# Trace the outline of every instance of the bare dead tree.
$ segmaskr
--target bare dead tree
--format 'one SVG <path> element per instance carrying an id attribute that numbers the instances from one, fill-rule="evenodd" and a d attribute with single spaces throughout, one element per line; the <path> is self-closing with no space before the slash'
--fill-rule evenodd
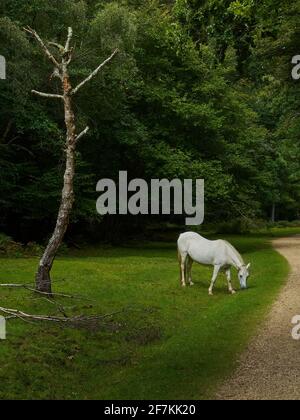
<path id="1" fill-rule="evenodd" d="M 53 42 L 48 44 L 57 49 L 57 54 L 52 54 L 46 43 L 40 37 L 36 31 L 29 27 L 25 28 L 25 31 L 34 37 L 50 61 L 54 66 L 54 71 L 52 77 L 60 78 L 62 94 L 55 94 L 45 93 L 33 90 L 32 93 L 44 98 L 57 99 L 63 101 L 66 130 L 66 140 L 65 144 L 66 162 L 63 187 L 60 206 L 56 224 L 53 234 L 40 261 L 36 277 L 36 290 L 48 294 L 52 294 L 51 278 L 50 273 L 59 248 L 61 245 L 69 224 L 69 219 L 74 200 L 74 188 L 73 188 L 75 172 L 75 153 L 78 142 L 88 131 L 90 127 L 86 127 L 80 134 L 77 134 L 75 116 L 72 102 L 74 95 L 98 74 L 102 68 L 110 62 L 119 51 L 116 50 L 103 62 L 84 80 L 74 88 L 72 86 L 68 68 L 72 60 L 73 50 L 71 44 L 73 33 L 72 28 L 68 28 L 68 36 L 65 46 Z M 56 56 L 60 57 L 57 60 Z"/>

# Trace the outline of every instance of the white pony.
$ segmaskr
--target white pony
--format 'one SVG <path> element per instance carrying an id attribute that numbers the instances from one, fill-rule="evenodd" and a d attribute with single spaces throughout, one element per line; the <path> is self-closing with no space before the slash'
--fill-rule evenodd
<path id="1" fill-rule="evenodd" d="M 242 290 L 247 288 L 247 280 L 249 276 L 249 272 L 250 264 L 246 265 L 238 251 L 229 243 L 224 240 L 218 240 L 212 241 L 208 240 L 196 233 L 192 232 L 188 232 L 181 235 L 178 240 L 178 255 L 180 266 L 180 277 L 182 286 L 186 287 L 186 282 L 187 280 L 192 287 L 192 265 L 194 261 L 200 264 L 207 265 L 214 265 L 214 271 L 209 291 L 209 295 L 213 295 L 213 288 L 220 270 L 224 269 L 226 272 L 229 291 L 231 294 L 235 294 L 231 281 L 231 266 L 235 267 L 238 271 L 238 276 Z"/>

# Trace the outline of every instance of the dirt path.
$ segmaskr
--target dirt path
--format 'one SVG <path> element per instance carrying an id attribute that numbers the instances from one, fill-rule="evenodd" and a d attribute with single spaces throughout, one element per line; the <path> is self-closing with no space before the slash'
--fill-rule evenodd
<path id="1" fill-rule="evenodd" d="M 288 282 L 273 307 L 264 325 L 258 335 L 254 338 L 241 358 L 238 369 L 230 379 L 223 384 L 216 397 L 217 399 L 242 400 L 300 400 L 300 342 L 292 339 L 291 334 L 292 327 L 291 320 L 296 315 L 300 315 L 300 237 L 281 239 L 274 241 L 274 248 L 288 260 L 292 268 Z"/>

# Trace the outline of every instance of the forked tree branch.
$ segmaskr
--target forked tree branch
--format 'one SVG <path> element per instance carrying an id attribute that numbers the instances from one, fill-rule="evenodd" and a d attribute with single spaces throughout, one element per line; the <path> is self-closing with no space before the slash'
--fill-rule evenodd
<path id="1" fill-rule="evenodd" d="M 8 315 L 7 319 L 18 318 L 26 322 L 30 322 L 30 320 L 35 321 L 46 321 L 51 322 L 68 324 L 71 326 L 78 326 L 78 327 L 91 324 L 97 322 L 103 322 L 107 318 L 112 317 L 118 314 L 125 312 L 125 309 L 121 310 L 108 314 L 103 315 L 81 316 L 68 317 L 64 316 L 62 317 L 58 316 L 38 315 L 34 315 L 26 313 L 20 310 L 3 307 L 0 306 L 0 312 L 4 313 L 4 314 Z"/>
<path id="2" fill-rule="evenodd" d="M 33 90 L 32 89 L 32 93 L 38 96 L 40 96 L 46 98 L 59 99 L 63 99 L 63 96 L 58 94 L 50 94 L 37 91 Z"/>
<path id="3" fill-rule="evenodd" d="M 62 45 L 55 42 L 48 42 L 48 45 L 56 47 L 59 51 L 59 52 L 63 52 L 64 51 L 64 47 Z"/>
<path id="4" fill-rule="evenodd" d="M 0 312 L 7 314 L 11 317 L 19 318 L 25 321 L 29 319 L 39 321 L 50 321 L 59 323 L 60 322 L 68 322 L 69 320 L 70 319 L 59 317 L 52 317 L 44 315 L 31 315 L 19 310 L 1 307 L 0 308 Z"/>
<path id="5" fill-rule="evenodd" d="M 92 73 L 75 88 L 72 90 L 71 94 L 73 95 L 77 93 L 84 85 L 95 77 L 103 67 L 111 61 L 119 51 L 119 49 L 117 49 L 112 53 L 113 54 L 109 57 L 96 68 Z"/>
<path id="6" fill-rule="evenodd" d="M 60 65 L 53 55 L 51 53 L 45 44 L 36 31 L 29 27 L 25 27 L 24 30 L 35 37 L 35 38 L 41 46 L 44 51 L 46 55 L 53 64 L 58 68 L 60 68 Z"/>

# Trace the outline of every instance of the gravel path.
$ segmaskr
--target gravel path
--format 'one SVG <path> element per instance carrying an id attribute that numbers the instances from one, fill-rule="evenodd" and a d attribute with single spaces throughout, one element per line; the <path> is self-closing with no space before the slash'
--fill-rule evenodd
<path id="1" fill-rule="evenodd" d="M 217 394 L 216 399 L 227 400 L 300 400 L 300 342 L 292 339 L 291 334 L 292 327 L 291 320 L 296 315 L 300 315 L 300 236 L 276 240 L 273 244 L 276 250 L 282 254 L 290 263 L 292 270 L 287 283 L 273 307 L 265 323 L 258 334 L 249 345 L 247 350 L 242 356 L 237 370 L 232 377 L 224 383 Z"/>

